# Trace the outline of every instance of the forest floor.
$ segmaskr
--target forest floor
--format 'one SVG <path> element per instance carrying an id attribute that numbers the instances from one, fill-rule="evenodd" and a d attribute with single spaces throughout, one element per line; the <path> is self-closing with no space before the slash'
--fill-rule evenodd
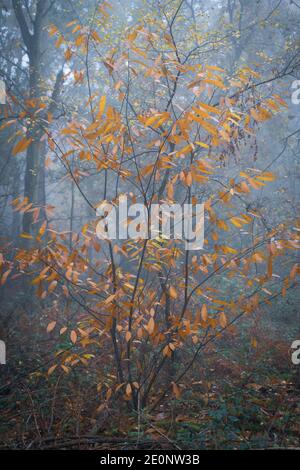
<path id="1" fill-rule="evenodd" d="M 1 414 L 0 433 L 1 448 L 60 449 L 183 449 L 187 450 L 220 449 L 300 448 L 300 390 L 296 385 L 296 366 L 292 366 L 290 346 L 295 334 L 288 323 L 276 320 L 272 329 L 269 322 L 258 322 L 254 319 L 240 326 L 239 336 L 226 336 L 211 345 L 199 359 L 182 384 L 178 384 L 182 391 L 178 399 L 170 393 L 154 412 L 133 413 L 125 406 L 117 406 L 113 401 L 100 411 L 96 411 L 99 406 L 93 387 L 88 388 L 80 374 L 70 373 L 63 383 L 48 383 L 44 379 L 39 382 L 39 386 L 25 382 L 15 390 L 0 398 L 0 408 Z M 47 397 L 52 397 L 47 406 Z"/>

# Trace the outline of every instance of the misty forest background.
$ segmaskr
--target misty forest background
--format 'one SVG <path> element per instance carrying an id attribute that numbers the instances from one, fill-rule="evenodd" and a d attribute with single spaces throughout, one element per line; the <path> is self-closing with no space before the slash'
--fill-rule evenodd
<path id="1" fill-rule="evenodd" d="M 0 339 L 6 343 L 7 363 L 0 366 L 0 422 L 1 448 L 213 449 L 294 448 L 300 446 L 300 371 L 291 361 L 291 343 L 300 338 L 297 252 L 300 224 L 297 220 L 297 189 L 299 182 L 300 103 L 292 102 L 293 82 L 300 79 L 300 1 L 287 0 L 48 0 L 0 0 L 0 77 L 6 88 L 6 103 L 0 105 Z M 111 241 L 96 238 L 96 208 L 104 199 L 118 205 L 118 195 L 127 195 L 131 203 L 143 202 L 149 209 L 152 203 L 205 203 L 205 243 L 202 251 L 185 251 L 182 242 L 167 239 Z"/>

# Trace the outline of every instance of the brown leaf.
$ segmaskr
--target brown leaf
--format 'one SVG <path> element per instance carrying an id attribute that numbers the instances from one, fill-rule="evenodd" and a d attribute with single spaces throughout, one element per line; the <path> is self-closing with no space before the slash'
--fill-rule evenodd
<path id="1" fill-rule="evenodd" d="M 6 281 L 8 277 L 12 270 L 10 269 L 6 271 L 2 276 L 1 281 L 1 285 L 3 285 Z"/>
<path id="2" fill-rule="evenodd" d="M 48 291 L 49 293 L 53 291 L 55 290 L 53 289 L 55 289 L 57 285 L 57 281 L 55 280 L 54 280 L 49 284 Z"/>
<path id="3" fill-rule="evenodd" d="M 227 325 L 227 320 L 226 316 L 224 312 L 221 312 L 219 319 L 220 324 L 222 328 L 225 328 Z"/>
<path id="4" fill-rule="evenodd" d="M 181 394 L 180 390 L 176 383 L 174 382 L 172 382 L 172 386 L 173 392 L 176 398 L 179 399 Z"/>
<path id="5" fill-rule="evenodd" d="M 170 286 L 169 291 L 170 296 L 174 299 L 178 298 L 177 297 L 177 293 L 176 289 L 172 286 Z"/>
<path id="6" fill-rule="evenodd" d="M 132 336 L 132 335 L 130 331 L 127 331 L 125 335 L 126 342 L 129 342 Z"/>
<path id="7" fill-rule="evenodd" d="M 148 333 L 151 334 L 153 333 L 155 327 L 155 323 L 153 317 L 151 317 L 148 323 L 147 328 Z"/>
<path id="8" fill-rule="evenodd" d="M 48 370 L 47 374 L 50 375 L 53 373 L 57 366 L 56 364 L 52 366 L 48 369 Z"/>
<path id="9" fill-rule="evenodd" d="M 55 321 L 53 321 L 49 323 L 46 330 L 48 333 L 52 331 L 55 327 L 57 322 Z"/>
<path id="10" fill-rule="evenodd" d="M 72 330 L 70 334 L 70 338 L 73 344 L 75 344 L 77 340 L 77 334 L 75 330 Z"/>
<path id="11" fill-rule="evenodd" d="M 129 382 L 126 386 L 126 395 L 129 396 L 132 394 L 132 388 L 130 383 Z"/>
<path id="12" fill-rule="evenodd" d="M 201 310 L 201 317 L 204 322 L 206 322 L 208 317 L 207 312 L 207 308 L 205 304 L 203 304 Z"/>

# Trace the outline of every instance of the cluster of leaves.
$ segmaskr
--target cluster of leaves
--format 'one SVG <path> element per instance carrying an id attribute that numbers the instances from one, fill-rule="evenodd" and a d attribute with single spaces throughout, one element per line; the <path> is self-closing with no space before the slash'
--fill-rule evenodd
<path id="1" fill-rule="evenodd" d="M 170 22 L 168 32 L 139 25 L 127 31 L 120 48 L 108 51 L 106 56 L 99 55 L 99 63 L 105 67 L 111 86 L 108 95 L 91 90 L 89 66 L 78 71 L 77 61 L 87 64 L 91 47 L 97 52 L 101 39 L 101 30 L 107 14 L 104 5 L 100 10 L 100 20 L 90 27 L 83 27 L 75 22 L 69 23 L 70 33 L 62 34 L 54 24 L 49 28 L 50 36 L 56 36 L 56 48 L 62 48 L 69 67 L 67 80 L 77 86 L 87 80 L 86 115 L 73 115 L 67 124 L 51 128 L 51 116 L 43 116 L 44 103 L 30 100 L 18 120 L 33 119 L 42 130 L 54 162 L 59 161 L 85 202 L 94 213 L 99 203 L 108 200 L 117 206 L 120 195 L 127 195 L 132 202 L 141 201 L 149 208 L 156 202 L 205 202 L 207 228 L 203 253 L 190 253 L 177 241 L 158 238 L 154 240 L 99 241 L 95 233 L 96 216 L 71 235 L 40 219 L 40 208 L 25 198 L 13 200 L 14 210 L 32 215 L 33 232 L 20 234 L 27 243 L 18 248 L 14 260 L 3 258 L 2 284 L 11 276 L 27 273 L 39 299 L 63 303 L 72 302 L 81 308 L 72 325 L 66 325 L 58 312 L 49 319 L 48 334 L 69 339 L 57 350 L 55 362 L 48 370 L 49 375 L 61 370 L 67 375 L 76 364 L 86 365 L 94 359 L 98 346 L 107 354 L 107 364 L 99 378 L 98 391 L 101 398 L 100 410 L 106 409 L 111 399 L 120 396 L 131 403 L 134 409 L 150 404 L 155 408 L 170 389 L 176 398 L 180 398 L 182 380 L 202 350 L 224 331 L 234 332 L 234 325 L 238 319 L 253 312 L 293 286 L 299 267 L 293 262 L 282 279 L 273 269 L 287 254 L 298 248 L 299 223 L 290 220 L 265 231 L 263 214 L 247 202 L 255 192 L 276 179 L 274 173 L 256 168 L 248 168 L 225 181 L 219 179 L 221 163 L 225 158 L 231 159 L 242 143 L 255 138 L 257 126 L 283 110 L 288 105 L 277 93 L 267 98 L 253 92 L 260 75 L 249 67 L 244 67 L 232 78 L 221 67 L 196 63 L 179 54 Z M 92 202 L 83 188 L 85 179 L 96 172 L 104 192 Z M 27 135 L 19 140 L 19 131 L 12 154 L 24 152 L 33 142 Z M 181 362 L 187 351 L 189 356 L 180 369 L 172 368 L 172 363 Z M 159 379 L 167 370 L 169 376 L 165 384 Z M 236 243 L 244 233 L 247 242 Z M 153 95 L 144 91 L 154 87 Z M 246 201 L 246 207 L 243 211 L 240 202 Z M 47 206 L 46 213 L 55 209 Z"/>

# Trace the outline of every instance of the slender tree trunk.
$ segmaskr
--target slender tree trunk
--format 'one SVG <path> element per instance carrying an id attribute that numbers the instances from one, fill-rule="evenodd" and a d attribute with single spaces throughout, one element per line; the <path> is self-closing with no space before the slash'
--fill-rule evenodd
<path id="1" fill-rule="evenodd" d="M 20 29 L 23 41 L 26 47 L 29 59 L 29 96 L 31 101 L 36 101 L 36 106 L 39 107 L 39 99 L 41 95 L 41 84 L 42 80 L 41 65 L 41 39 L 43 23 L 45 15 L 45 10 L 48 5 L 48 0 L 37 0 L 35 17 L 33 21 L 33 32 L 31 33 L 24 14 L 22 1 L 18 0 L 12 0 L 13 6 Z M 43 144 L 41 142 L 42 131 L 38 122 L 32 119 L 26 137 L 32 139 L 32 144 L 28 147 L 26 155 L 26 164 L 24 188 L 24 196 L 34 206 L 38 205 L 40 193 L 39 188 L 40 155 Z M 35 233 L 35 229 L 32 218 L 33 216 L 32 212 L 25 212 L 23 218 L 23 231 L 27 233 Z M 32 110 L 34 112 L 34 105 Z"/>
<path id="2" fill-rule="evenodd" d="M 44 193 L 43 189 L 39 190 L 40 173 L 41 169 L 40 160 L 41 151 L 43 147 L 43 143 L 41 141 L 42 132 L 38 123 L 32 122 L 26 137 L 32 139 L 32 144 L 27 148 L 25 178 L 24 193 L 24 197 L 35 206 L 39 204 L 39 197 L 41 193 Z M 41 57 L 39 41 L 40 31 L 36 31 L 31 41 L 33 43 L 29 54 L 30 68 L 30 99 L 35 100 L 38 102 L 40 94 L 40 85 L 42 80 L 40 66 Z M 26 233 L 35 233 L 35 228 L 32 223 L 32 212 L 25 212 L 23 218 L 23 231 Z"/>

